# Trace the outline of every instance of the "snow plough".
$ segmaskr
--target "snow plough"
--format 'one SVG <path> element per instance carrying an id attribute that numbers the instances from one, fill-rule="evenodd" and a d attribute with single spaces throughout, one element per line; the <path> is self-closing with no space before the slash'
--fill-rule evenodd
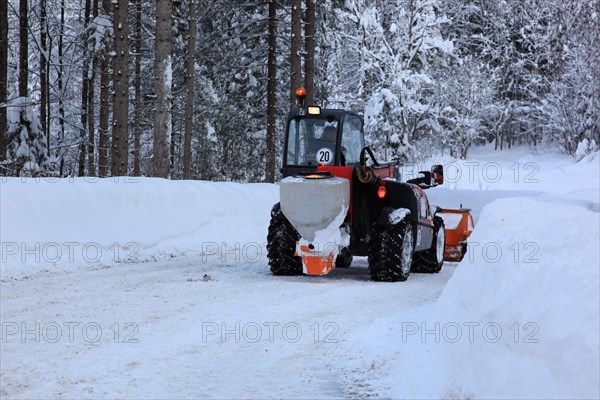
<path id="1" fill-rule="evenodd" d="M 401 182 L 398 166 L 393 163 L 379 163 L 371 149 L 365 146 L 362 118 L 349 111 L 338 109 L 322 109 L 317 106 L 304 107 L 305 89 L 295 91 L 300 105 L 288 113 L 280 186 L 280 202 L 273 206 L 267 240 L 268 259 L 271 272 L 275 275 L 325 275 L 337 268 L 350 266 L 353 256 L 368 256 L 370 278 L 376 281 L 405 281 L 411 272 L 438 273 L 445 260 L 457 260 L 463 256 L 462 247 L 466 239 L 463 234 L 456 236 L 453 232 L 464 227 L 447 230 L 442 215 L 458 212 L 470 219 L 469 211 L 431 208 L 425 190 L 444 183 L 443 165 L 434 165 L 430 171 L 421 171 L 416 178 Z M 461 251 L 455 252 L 457 245 Z"/>
<path id="2" fill-rule="evenodd" d="M 467 240 L 474 228 L 474 221 L 469 209 L 465 209 L 461 207 L 460 209 L 446 209 L 442 208 L 437 211 L 436 215 L 440 216 L 444 221 L 446 229 L 446 238 L 444 255 L 444 259 L 448 261 L 461 261 L 464 257 L 467 251 Z"/>

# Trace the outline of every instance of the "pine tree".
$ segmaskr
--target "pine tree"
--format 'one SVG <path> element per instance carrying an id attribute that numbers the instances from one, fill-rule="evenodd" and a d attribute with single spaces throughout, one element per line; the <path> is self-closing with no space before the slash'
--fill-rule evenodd
<path id="1" fill-rule="evenodd" d="M 314 77 L 315 71 L 315 43 L 314 39 L 315 31 L 315 6 L 313 0 L 305 0 L 306 4 L 305 38 L 305 59 L 304 57 L 305 75 L 304 86 L 307 91 L 306 104 L 309 105 L 314 105 L 315 91 Z"/>
<path id="2" fill-rule="evenodd" d="M 141 138 L 142 88 L 142 75 L 141 71 L 142 55 L 142 0 L 135 0 L 135 22 L 134 45 L 134 109 L 133 132 L 133 176 L 141 176 L 140 155 Z"/>
<path id="3" fill-rule="evenodd" d="M 128 173 L 128 129 L 129 95 L 129 75 L 128 71 L 129 67 L 129 47 L 128 32 L 129 28 L 128 19 L 128 1 L 124 0 L 117 0 L 114 4 L 114 18 L 113 22 L 114 36 L 113 80 L 113 111 L 112 144 L 111 164 L 113 176 L 126 176 Z"/>
<path id="4" fill-rule="evenodd" d="M 7 123 L 7 114 L 6 110 L 8 90 L 8 0 L 0 0 L 0 164 L 6 160 L 6 145 Z M 5 171 L 4 167 L 0 165 L 0 175 L 4 175 Z"/>
<path id="5" fill-rule="evenodd" d="M 105 177 L 109 175 L 110 158 L 109 129 L 108 131 L 110 106 L 110 98 L 109 94 L 111 82 L 111 76 L 110 72 L 111 58 L 109 55 L 110 47 L 106 43 L 101 52 L 100 73 L 100 101 L 98 139 L 98 172 L 100 177 Z M 111 12 L 110 0 L 102 0 L 103 17 L 106 21 L 110 21 L 109 16 Z M 108 35 L 115 35 L 111 30 Z"/>
<path id="6" fill-rule="evenodd" d="M 302 8 L 302 0 L 291 0 L 291 36 L 290 59 L 290 108 L 294 108 L 296 104 L 296 97 L 295 93 L 296 89 L 302 86 L 301 59 L 300 55 L 302 40 L 301 22 Z"/>
<path id="7" fill-rule="evenodd" d="M 267 88 L 267 117 L 266 148 L 267 156 L 265 173 L 267 182 L 273 183 L 275 178 L 275 164 L 276 160 L 275 149 L 276 123 L 276 86 L 277 76 L 276 53 L 277 46 L 276 33 L 276 0 L 270 0 L 268 10 L 268 54 L 267 77 L 268 81 Z"/>
<path id="8" fill-rule="evenodd" d="M 185 83 L 186 87 L 185 128 L 183 166 L 183 179 L 190 179 L 191 175 L 192 147 L 191 146 L 193 130 L 194 112 L 195 65 L 196 30 L 196 16 L 197 0 L 190 0 L 188 30 L 188 34 Z"/>
<path id="9" fill-rule="evenodd" d="M 154 135 L 154 176 L 168 178 L 170 173 L 169 152 L 172 128 L 171 123 L 171 101 L 172 65 L 172 57 L 171 53 L 172 47 L 172 15 L 173 4 L 172 0 L 157 0 L 157 11 L 155 59 L 154 67 L 155 71 L 155 112 Z"/>

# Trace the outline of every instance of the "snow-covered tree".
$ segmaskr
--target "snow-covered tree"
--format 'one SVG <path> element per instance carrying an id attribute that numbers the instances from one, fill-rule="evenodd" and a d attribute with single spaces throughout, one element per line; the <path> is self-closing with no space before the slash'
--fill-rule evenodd
<path id="1" fill-rule="evenodd" d="M 9 173 L 19 176 L 33 176 L 41 174 L 46 170 L 50 168 L 50 161 L 46 141 L 46 137 L 43 132 L 41 124 L 32 106 L 32 100 L 28 97 L 18 97 L 10 102 L 8 109 L 8 125 L 7 138 L 8 156 L 7 161 L 9 161 L 8 167 Z"/>
<path id="2" fill-rule="evenodd" d="M 442 36 L 443 28 L 447 21 L 435 0 L 416 0 L 389 2 L 373 2 L 362 0 L 349 0 L 338 13 L 344 33 L 334 45 L 338 47 L 336 56 L 342 89 L 340 96 L 332 98 L 333 102 L 348 103 L 350 107 L 365 110 L 365 125 L 369 141 L 378 151 L 385 151 L 383 159 L 404 160 L 414 156 L 412 141 L 432 133 L 431 102 L 429 95 L 435 85 L 431 70 L 432 60 L 450 55 L 453 50 L 452 43 Z M 346 97 L 350 101 L 345 101 L 341 96 Z"/>

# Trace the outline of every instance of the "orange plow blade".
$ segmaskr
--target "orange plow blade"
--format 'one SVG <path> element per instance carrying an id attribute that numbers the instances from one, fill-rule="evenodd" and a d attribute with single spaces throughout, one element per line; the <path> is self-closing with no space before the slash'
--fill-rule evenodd
<path id="1" fill-rule="evenodd" d="M 471 234 L 474 228 L 474 222 L 470 209 L 441 209 L 436 214 L 444 220 L 445 230 L 445 243 L 444 260 L 449 261 L 461 261 L 467 251 L 467 239 Z"/>

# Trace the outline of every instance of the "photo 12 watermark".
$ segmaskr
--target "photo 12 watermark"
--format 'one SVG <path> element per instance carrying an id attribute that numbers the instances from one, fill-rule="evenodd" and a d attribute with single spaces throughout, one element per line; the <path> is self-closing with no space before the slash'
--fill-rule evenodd
<path id="1" fill-rule="evenodd" d="M 247 264 L 260 263 L 264 263 L 267 252 L 267 243 L 249 242 L 242 243 L 240 242 L 231 243 L 219 242 L 201 242 L 201 263 L 207 263 L 217 261 L 223 264 L 232 263 L 242 263 Z M 323 244 L 318 242 L 312 242 L 312 251 L 316 253 L 323 253 L 327 254 L 338 250 L 339 246 L 336 242 L 328 242 Z"/>
<path id="2" fill-rule="evenodd" d="M 465 260 L 471 263 L 482 261 L 493 264 L 501 262 L 511 262 L 515 264 L 536 264 L 540 262 L 538 258 L 540 247 L 537 242 L 510 242 L 506 243 L 492 242 L 481 242 L 468 240 L 466 244 L 466 251 Z"/>
<path id="3" fill-rule="evenodd" d="M 462 161 L 462 162 L 454 161 L 446 164 L 434 162 L 429 166 L 422 162 L 415 164 L 408 164 L 399 166 L 401 180 L 405 181 L 409 179 L 417 177 L 420 171 L 427 171 L 435 164 L 442 164 L 444 168 L 444 182 L 452 184 L 462 182 L 475 183 L 479 182 L 491 184 L 496 184 L 502 180 L 514 183 L 531 184 L 535 184 L 539 183 L 539 179 L 538 175 L 540 168 L 538 164 L 534 162 L 529 162 L 523 163 L 515 162 L 510 165 L 504 166 L 497 162 Z"/>
<path id="4" fill-rule="evenodd" d="M 95 343 L 103 341 L 108 341 L 116 343 L 139 343 L 138 332 L 139 334 L 139 324 L 135 322 L 115 322 L 108 324 L 101 324 L 93 321 L 83 322 L 77 322 L 73 321 L 65 322 L 50 321 L 48 322 L 32 321 L 24 322 L 6 321 L 0 323 L 0 342 L 5 343 L 74 343 L 78 342 Z"/>
<path id="5" fill-rule="evenodd" d="M 299 342 L 316 344 L 318 343 L 335 344 L 339 342 L 338 334 L 340 329 L 337 323 L 333 322 L 326 322 L 322 323 L 318 322 L 309 323 L 287 322 L 226 322 L 202 321 L 201 335 L 202 343 L 206 343 L 216 341 L 222 343 L 251 343 L 266 342 L 270 343 L 281 342 L 293 344 Z"/>
<path id="6" fill-rule="evenodd" d="M 418 342 L 423 343 L 453 343 L 464 342 L 473 343 L 477 342 L 492 343 L 497 343 L 504 339 L 509 342 L 516 343 L 535 344 L 540 342 L 537 336 L 540 327 L 534 322 L 528 322 L 522 323 L 516 322 L 504 325 L 491 321 L 489 322 L 446 322 L 442 323 L 438 322 L 402 322 L 401 327 L 401 339 L 402 343 Z"/>
<path id="7" fill-rule="evenodd" d="M 55 184 L 60 183 L 62 184 L 67 183 L 91 184 L 102 183 L 126 184 L 139 183 L 141 178 L 132 176 L 122 176 L 106 177 L 102 178 L 98 177 L 90 176 L 77 177 L 73 176 L 64 177 L 44 176 L 26 177 L 28 176 L 12 177 L 2 175 L 0 178 L 0 183 L 11 183 L 15 182 L 32 184 L 31 183 Z"/>
<path id="8" fill-rule="evenodd" d="M 3 263 L 34 263 L 38 264 L 43 262 L 52 264 L 59 263 L 67 263 L 84 262 L 93 264 L 103 262 L 125 263 L 130 262 L 136 262 L 139 249 L 139 245 L 134 242 L 129 242 L 122 244 L 116 242 L 108 246 L 100 244 L 96 242 L 80 242 L 71 241 L 67 242 L 47 242 L 43 243 L 39 242 L 32 243 L 20 242 L 0 242 L 0 258 Z"/>

